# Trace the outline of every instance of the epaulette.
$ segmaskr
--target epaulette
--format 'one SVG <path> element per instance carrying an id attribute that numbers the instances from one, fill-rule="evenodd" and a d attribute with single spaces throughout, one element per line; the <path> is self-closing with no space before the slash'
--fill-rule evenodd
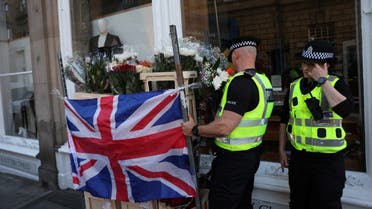
<path id="1" fill-rule="evenodd" d="M 256 71 L 249 69 L 250 70 L 246 70 L 245 69 L 244 74 L 249 76 L 251 77 L 254 77 L 256 73 Z"/>

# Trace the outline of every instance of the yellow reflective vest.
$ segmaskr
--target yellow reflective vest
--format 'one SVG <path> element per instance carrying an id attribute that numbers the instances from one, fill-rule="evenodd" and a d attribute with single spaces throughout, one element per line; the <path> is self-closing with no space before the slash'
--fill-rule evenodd
<path id="1" fill-rule="evenodd" d="M 217 113 L 216 117 L 221 117 L 224 111 L 225 106 L 227 101 L 227 94 L 229 86 L 233 79 L 239 76 L 250 76 L 255 83 L 258 89 L 259 97 L 259 103 L 255 109 L 244 114 L 239 124 L 229 135 L 224 137 L 216 138 L 215 142 L 218 147 L 232 151 L 237 151 L 248 150 L 258 146 L 262 143 L 262 138 L 266 130 L 268 120 L 271 115 L 274 105 L 274 101 L 272 93 L 272 86 L 269 80 L 265 74 L 260 74 L 253 71 L 240 72 L 231 77 L 227 82 L 225 86 L 219 109 Z M 250 75 L 243 75 L 248 74 Z"/>
<path id="2" fill-rule="evenodd" d="M 347 145 L 345 139 L 345 132 L 342 126 L 342 118 L 338 115 L 330 108 L 327 100 L 320 86 L 316 86 L 311 92 L 304 95 L 301 93 L 300 86 L 300 81 L 304 78 L 299 78 L 290 84 L 289 102 L 290 116 L 287 128 L 288 136 L 292 145 L 298 150 L 304 150 L 308 152 L 329 153 L 334 153 L 344 149 Z M 313 119 L 313 117 L 304 100 L 313 97 L 319 100 L 319 104 L 323 112 L 323 119 L 317 121 Z M 336 76 L 329 76 L 328 79 L 333 87 L 338 79 Z"/>

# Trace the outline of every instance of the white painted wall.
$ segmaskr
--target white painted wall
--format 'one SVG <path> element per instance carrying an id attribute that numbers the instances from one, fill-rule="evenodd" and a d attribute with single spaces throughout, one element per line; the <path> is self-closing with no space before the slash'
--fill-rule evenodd
<path id="1" fill-rule="evenodd" d="M 73 56 L 72 41 L 71 17 L 70 5 L 70 1 L 66 0 L 59 0 L 58 3 L 58 10 L 59 32 L 60 39 L 61 55 L 62 60 L 64 67 L 65 65 L 66 67 L 68 58 Z M 67 95 L 64 95 L 70 98 L 74 95 L 75 91 L 75 84 L 71 81 L 67 79 L 66 78 L 66 83 Z"/>
<path id="2" fill-rule="evenodd" d="M 125 45 L 133 47 L 134 52 L 137 52 L 140 59 L 150 60 L 154 53 L 154 43 L 153 16 L 151 4 L 146 6 L 140 7 L 137 9 L 129 10 L 122 13 L 117 14 L 105 17 L 108 23 L 108 29 L 109 33 L 119 36 L 121 42 Z M 92 36 L 99 35 L 97 24 L 98 19 L 97 20 L 92 21 Z"/>

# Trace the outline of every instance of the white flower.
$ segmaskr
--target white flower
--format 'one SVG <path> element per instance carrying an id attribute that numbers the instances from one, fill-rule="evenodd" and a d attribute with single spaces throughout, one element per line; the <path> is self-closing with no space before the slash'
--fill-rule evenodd
<path id="1" fill-rule="evenodd" d="M 172 57 L 173 55 L 173 49 L 170 47 L 166 47 L 164 51 L 164 56 L 167 57 Z"/>
<path id="2" fill-rule="evenodd" d="M 228 80 L 229 76 L 230 75 L 226 72 L 228 71 L 222 71 L 219 75 L 220 78 L 223 82 Z"/>
<path id="3" fill-rule="evenodd" d="M 212 82 L 213 85 L 215 90 L 217 90 L 221 87 L 222 83 L 222 79 L 221 81 L 220 77 L 216 76 L 216 78 L 215 76 Z"/>
<path id="4" fill-rule="evenodd" d="M 109 72 L 109 71 L 113 71 L 113 68 L 118 65 L 115 63 L 108 63 L 106 67 L 106 71 Z"/>
<path id="5" fill-rule="evenodd" d="M 148 73 L 152 72 L 152 68 L 151 67 L 147 67 L 142 65 L 136 65 L 136 72 L 139 73 Z"/>
<path id="6" fill-rule="evenodd" d="M 204 64 L 205 69 L 207 69 L 211 67 L 211 64 L 208 62 Z"/>
<path id="7" fill-rule="evenodd" d="M 91 62 L 91 58 L 88 56 L 86 57 L 85 58 L 85 63 L 90 63 Z"/>
<path id="8" fill-rule="evenodd" d="M 196 62 L 201 62 L 199 63 L 203 62 L 203 57 L 199 56 L 199 54 L 196 54 L 194 58 Z"/>
<path id="9" fill-rule="evenodd" d="M 196 50 L 185 48 L 180 48 L 180 54 L 184 56 L 194 56 L 196 54 Z"/>
<path id="10" fill-rule="evenodd" d="M 220 75 L 222 72 L 221 68 L 218 67 L 216 70 L 218 75 Z"/>
<path id="11" fill-rule="evenodd" d="M 134 58 L 137 57 L 137 53 L 133 52 L 129 52 L 125 51 L 123 53 L 119 54 L 115 54 L 113 57 L 114 60 L 118 60 L 119 63 L 121 63 L 125 61 L 130 58 Z"/>

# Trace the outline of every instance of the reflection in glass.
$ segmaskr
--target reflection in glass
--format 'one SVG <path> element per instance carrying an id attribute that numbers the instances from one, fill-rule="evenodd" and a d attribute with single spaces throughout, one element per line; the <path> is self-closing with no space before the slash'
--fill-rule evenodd
<path id="1" fill-rule="evenodd" d="M 277 85 L 274 94 L 276 98 L 276 105 L 263 142 L 265 151 L 262 160 L 278 162 L 278 141 L 279 113 L 281 109 L 282 101 L 291 81 L 300 75 L 300 63 L 295 54 L 299 53 L 307 40 L 326 39 L 334 42 L 336 47 L 336 55 L 337 61 L 331 70 L 331 74 L 336 74 L 345 78 L 353 94 L 356 105 L 353 113 L 344 120 L 344 128 L 347 133 L 348 146 L 345 157 L 347 170 L 365 171 L 365 159 L 362 112 L 359 102 L 359 92 L 363 89 L 360 85 L 362 78 L 357 67 L 361 66 L 356 52 L 360 51 L 361 43 L 357 41 L 357 32 L 360 28 L 357 15 L 361 9 L 355 6 L 360 4 L 360 0 L 350 1 L 329 0 L 317 1 L 304 0 L 300 1 L 291 0 L 285 1 L 254 1 L 232 0 L 189 0 L 183 2 L 184 31 L 186 36 L 193 36 L 216 46 L 220 45 L 222 51 L 224 51 L 228 40 L 240 36 L 256 36 L 262 40 L 258 53 L 256 68 L 264 72 L 275 81 L 281 80 L 281 84 Z M 216 40 L 218 36 L 222 40 Z"/>
<path id="2" fill-rule="evenodd" d="M 6 135 L 22 137 L 29 138 L 37 138 L 37 132 L 35 112 L 34 95 L 32 76 L 31 71 L 22 73 L 4 74 L 0 74 L 0 99 L 1 105 L 3 112 L 2 118 L 0 118 L 0 129 L 4 130 L 5 133 L 1 133 Z"/>

